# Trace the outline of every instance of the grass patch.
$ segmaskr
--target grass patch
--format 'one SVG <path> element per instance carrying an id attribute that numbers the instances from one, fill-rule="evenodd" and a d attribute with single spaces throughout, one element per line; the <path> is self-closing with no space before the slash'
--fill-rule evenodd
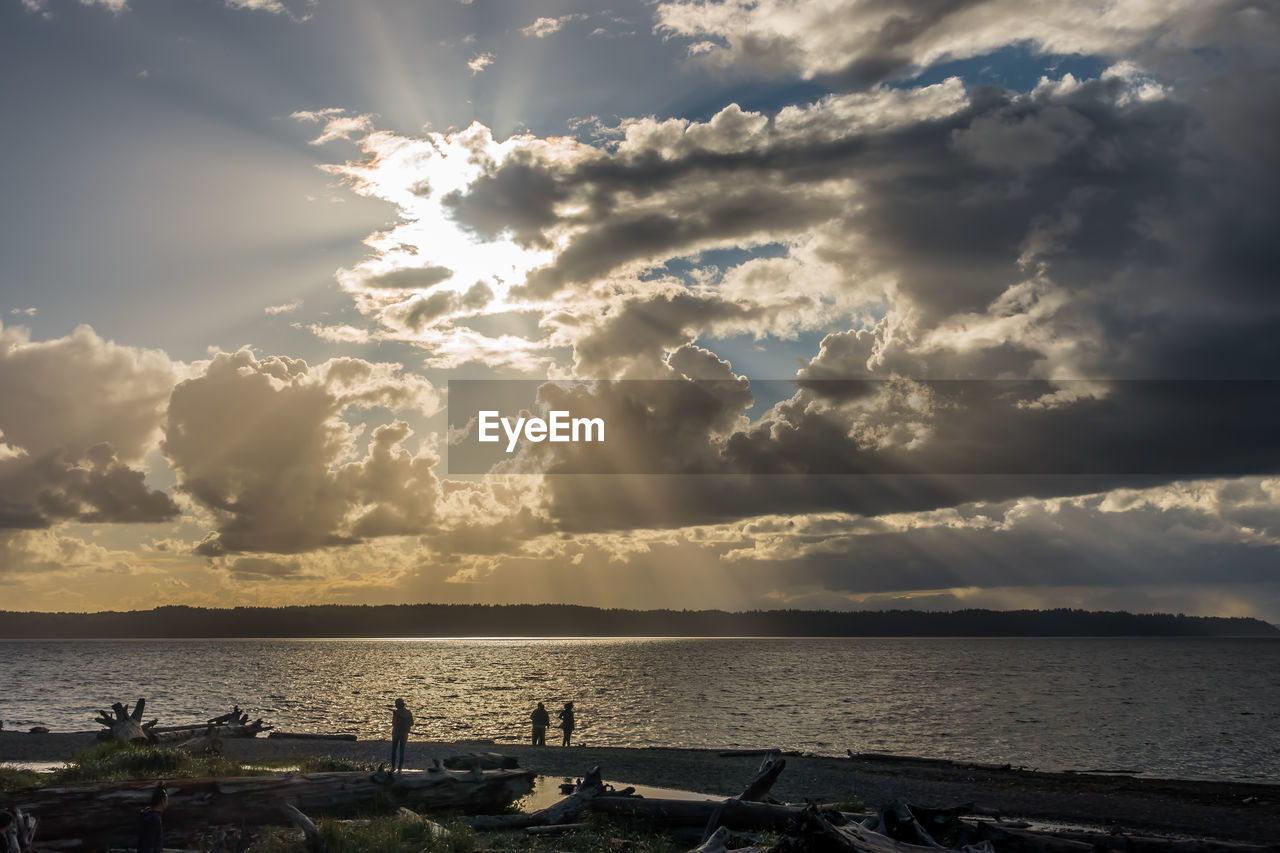
<path id="1" fill-rule="evenodd" d="M 458 822 L 449 823 L 442 834 L 430 823 L 385 816 L 367 819 L 343 821 L 323 819 L 318 821 L 315 853 L 423 853 L 472 853 L 478 848 L 478 838 L 473 830 Z M 303 842 L 298 829 L 273 828 L 258 837 L 246 853 L 305 853 L 309 850 Z"/>
<path id="2" fill-rule="evenodd" d="M 348 772 L 362 771 L 373 772 L 377 770 L 377 762 L 357 761 L 329 756 L 305 758 L 296 763 L 301 773 Z"/>
<path id="3" fill-rule="evenodd" d="M 54 772 L 54 781 L 61 784 L 104 782 L 131 780 L 228 776 L 262 775 L 260 771 L 251 771 L 218 755 L 193 755 L 168 747 L 120 742 L 105 742 L 78 753 L 65 767 Z"/>
<path id="4" fill-rule="evenodd" d="M 625 850 L 629 853 L 686 853 L 691 844 L 677 842 L 672 837 L 636 823 L 614 820 L 600 816 L 588 816 L 586 828 L 557 836 L 529 836 L 519 831 L 478 833 L 456 820 L 445 825 L 447 832 L 442 837 L 428 824 L 391 816 L 349 821 L 323 820 L 317 821 L 317 845 L 311 853 L 460 853 L 473 853 L 480 848 L 508 850 L 518 853 L 554 853 L 565 850 Z M 272 828 L 260 835 L 248 849 L 246 853 L 309 853 L 297 828 Z"/>
<path id="5" fill-rule="evenodd" d="M 856 795 L 850 793 L 840 799 L 833 804 L 833 807 L 842 812 L 862 813 L 873 811 Z"/>
<path id="6" fill-rule="evenodd" d="M 42 783 L 41 775 L 32 771 L 9 767 L 0 767 L 0 792 L 8 792 L 35 786 Z"/>

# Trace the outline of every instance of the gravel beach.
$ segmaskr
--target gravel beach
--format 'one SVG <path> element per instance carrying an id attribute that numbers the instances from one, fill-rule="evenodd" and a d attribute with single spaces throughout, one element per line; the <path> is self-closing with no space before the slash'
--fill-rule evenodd
<path id="1" fill-rule="evenodd" d="M 898 798 L 922 805 L 943 807 L 969 802 L 1011 817 L 1122 830 L 1135 834 L 1180 835 L 1269 844 L 1280 840 L 1280 785 L 1154 779 L 1110 774 L 1067 774 L 881 758 L 840 758 L 788 755 L 787 766 L 773 790 L 774 797 L 789 802 L 847 800 L 853 796 L 871 808 Z M 406 766 L 423 767 L 433 759 L 469 752 L 497 752 L 518 757 L 521 766 L 551 777 L 580 776 L 598 764 L 606 780 L 615 784 L 638 784 L 724 795 L 738 794 L 762 761 L 759 756 L 721 756 L 717 751 L 596 747 L 533 747 L 525 744 L 474 742 L 447 743 L 410 740 Z M 377 740 L 352 742 L 261 738 L 225 740 L 224 753 L 230 759 L 250 763 L 329 755 L 348 759 L 381 762 L 389 756 L 389 742 Z M 0 763 L 64 761 L 95 742 L 93 733 L 34 734 L 0 731 Z"/>

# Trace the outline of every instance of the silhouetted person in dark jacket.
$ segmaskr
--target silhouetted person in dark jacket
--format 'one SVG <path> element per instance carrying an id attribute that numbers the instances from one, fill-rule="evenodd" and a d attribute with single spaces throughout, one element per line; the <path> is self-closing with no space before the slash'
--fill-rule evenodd
<path id="1" fill-rule="evenodd" d="M 544 703 L 538 702 L 537 707 L 530 715 L 532 726 L 532 745 L 537 746 L 546 746 L 546 731 L 550 724 L 550 718 L 549 713 L 545 708 Z"/>
<path id="2" fill-rule="evenodd" d="M 161 853 L 164 847 L 163 838 L 162 813 L 167 806 L 168 796 L 163 784 L 158 784 L 152 793 L 149 806 L 141 811 L 139 815 L 138 840 L 138 853 Z"/>
<path id="3" fill-rule="evenodd" d="M 398 698 L 395 702 L 392 725 L 392 754 L 390 770 L 394 772 L 402 772 L 403 768 L 405 751 L 410 730 L 414 723 L 414 718 L 411 712 L 406 707 L 403 699 Z"/>
<path id="4" fill-rule="evenodd" d="M 574 703 L 570 701 L 565 703 L 564 708 L 557 713 L 561 721 L 559 726 L 563 731 L 563 735 L 562 746 L 569 746 L 572 733 L 575 727 Z"/>

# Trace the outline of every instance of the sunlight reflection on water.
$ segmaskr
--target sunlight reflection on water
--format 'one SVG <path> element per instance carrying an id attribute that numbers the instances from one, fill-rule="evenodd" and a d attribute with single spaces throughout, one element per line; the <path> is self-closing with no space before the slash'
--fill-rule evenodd
<path id="1" fill-rule="evenodd" d="M 391 703 L 401 696 L 416 713 L 415 739 L 524 741 L 533 703 L 542 700 L 553 713 L 567 699 L 576 702 L 579 728 L 574 741 L 593 745 L 792 749 L 840 756 L 847 749 L 944 757 L 1052 769 L 1137 769 L 1151 774 L 1209 778 L 1272 778 L 1280 760 L 1280 642 L 1259 640 L 1134 639 L 855 639 L 594 639 L 5 641 L 0 652 L 0 716 L 10 730 L 41 724 L 56 730 L 89 730 L 97 709 L 144 695 L 162 725 L 204 720 L 237 704 L 287 730 L 356 733 L 362 738 L 388 737 Z"/>

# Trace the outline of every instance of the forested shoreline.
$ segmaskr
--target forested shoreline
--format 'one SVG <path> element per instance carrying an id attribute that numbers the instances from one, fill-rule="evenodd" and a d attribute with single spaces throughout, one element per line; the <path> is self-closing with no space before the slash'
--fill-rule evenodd
<path id="1" fill-rule="evenodd" d="M 166 606 L 142 611 L 82 613 L 0 612 L 0 639 L 177 638 L 535 637 L 722 636 L 767 637 L 1006 637 L 1067 636 L 1280 637 L 1280 628 L 1257 619 L 1063 609 L 1000 611 L 972 609 L 944 612 L 901 610 L 841 612 L 835 611 L 777 610 L 748 612 L 604 609 L 570 605 L 504 605 L 418 604 L 410 605 L 330 605 L 217 608 Z"/>

